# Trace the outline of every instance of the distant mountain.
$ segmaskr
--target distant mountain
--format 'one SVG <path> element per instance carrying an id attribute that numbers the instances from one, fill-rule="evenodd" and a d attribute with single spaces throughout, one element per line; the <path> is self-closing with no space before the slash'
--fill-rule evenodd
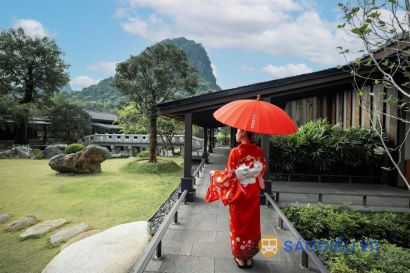
<path id="1" fill-rule="evenodd" d="M 119 107 L 128 103 L 128 101 L 112 84 L 113 78 L 111 77 L 100 81 L 98 84 L 87 87 L 78 92 L 68 92 L 66 95 L 82 103 L 86 109 L 107 112 L 116 113 Z M 168 39 L 161 42 L 173 44 L 184 51 L 190 64 L 198 73 L 198 86 L 195 91 L 195 95 L 207 93 L 211 93 L 222 89 L 216 84 L 216 79 L 212 72 L 211 62 L 210 61 L 206 51 L 201 44 L 195 42 L 184 38 L 177 38 L 175 39 Z"/>
<path id="2" fill-rule="evenodd" d="M 172 44 L 184 51 L 190 64 L 198 73 L 199 78 L 198 83 L 197 94 L 213 92 L 221 90 L 221 88 L 217 85 L 215 77 L 212 70 L 211 62 L 205 49 L 202 45 L 192 40 L 189 40 L 183 37 L 179 37 L 181 38 L 169 39 L 162 41 L 164 43 Z"/>

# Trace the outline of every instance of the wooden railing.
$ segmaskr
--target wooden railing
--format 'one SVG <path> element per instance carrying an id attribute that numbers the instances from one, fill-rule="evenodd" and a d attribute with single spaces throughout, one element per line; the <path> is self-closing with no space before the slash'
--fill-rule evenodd
<path id="1" fill-rule="evenodd" d="M 307 249 L 306 242 L 296 229 L 295 229 L 293 225 L 284 214 L 268 193 L 264 193 L 266 198 L 266 203 L 267 207 L 270 203 L 278 215 L 279 217 L 279 224 L 278 228 L 284 229 L 284 223 L 295 238 L 300 241 L 303 248 L 302 255 L 301 266 L 308 269 L 309 261 L 309 257 L 313 263 L 319 271 L 321 273 L 330 273 L 326 267 L 315 253 Z"/>
<path id="2" fill-rule="evenodd" d="M 178 222 L 178 209 L 182 203 L 185 203 L 185 197 L 187 193 L 187 190 L 184 190 L 180 197 L 177 201 L 173 206 L 171 210 L 167 215 L 155 234 L 151 239 L 143 254 L 142 254 L 133 268 L 130 272 L 135 273 L 143 273 L 149 262 L 155 251 L 156 253 L 156 257 L 159 258 L 162 256 L 162 239 L 172 220 L 176 225 Z"/>

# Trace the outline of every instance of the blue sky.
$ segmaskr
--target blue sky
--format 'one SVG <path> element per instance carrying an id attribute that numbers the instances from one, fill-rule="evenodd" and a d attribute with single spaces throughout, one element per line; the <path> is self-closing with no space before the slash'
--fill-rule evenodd
<path id="1" fill-rule="evenodd" d="M 71 65 L 69 70 L 73 89 L 80 89 L 114 74 L 115 63 L 126 60 L 130 55 L 136 55 L 149 45 L 166 38 L 186 37 L 204 45 L 214 67 L 218 84 L 224 89 L 318 70 L 334 66 L 344 62 L 337 53 L 336 47 L 344 42 L 344 35 L 338 32 L 336 26 L 341 17 L 337 5 L 339 1 L 327 0 L 177 0 L 75 0 L 69 1 L 35 0 L 4 1 L 0 10 L 0 29 L 22 26 L 32 35 L 46 35 L 54 39 L 65 54 L 66 62 Z"/>

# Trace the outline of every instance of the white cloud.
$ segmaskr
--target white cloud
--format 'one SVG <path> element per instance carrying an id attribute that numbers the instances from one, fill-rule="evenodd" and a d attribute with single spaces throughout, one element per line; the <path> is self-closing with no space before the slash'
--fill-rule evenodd
<path id="1" fill-rule="evenodd" d="M 15 28 L 22 27 L 26 33 L 28 35 L 32 37 L 38 36 L 39 37 L 44 37 L 49 35 L 43 25 L 39 21 L 32 19 L 20 19 L 15 22 L 12 27 Z"/>
<path id="2" fill-rule="evenodd" d="M 216 78 L 218 74 L 218 72 L 217 68 L 215 64 L 211 63 L 212 72 L 215 77 Z"/>
<path id="3" fill-rule="evenodd" d="M 70 86 L 71 86 L 73 90 L 80 90 L 91 85 L 97 84 L 100 80 L 95 80 L 88 76 L 78 76 L 70 81 Z"/>
<path id="4" fill-rule="evenodd" d="M 308 73 L 312 72 L 312 69 L 311 69 L 306 65 L 302 63 L 298 64 L 289 64 L 277 66 L 274 66 L 270 64 L 262 68 L 263 71 L 268 73 L 274 77 L 275 78 L 279 78 L 297 75 Z"/>
<path id="5" fill-rule="evenodd" d="M 308 5 L 309 1 L 297 0 L 221 0 L 217 1 L 201 0 L 177 0 L 173 1 L 165 0 L 128 0 L 127 12 L 127 16 L 122 19 L 121 26 L 124 31 L 154 41 L 158 41 L 166 38 L 183 36 L 201 43 L 206 47 L 213 48 L 238 48 L 268 53 L 275 56 L 286 56 L 303 58 L 315 63 L 328 64 L 338 64 L 343 62 L 336 48 L 340 43 L 336 28 L 337 23 L 323 20 L 315 9 L 315 5 Z M 137 16 L 139 9 L 147 9 L 151 10 L 151 14 L 147 17 Z"/>
<path id="6" fill-rule="evenodd" d="M 100 61 L 99 62 L 92 64 L 88 65 L 87 68 L 90 71 L 100 71 L 105 73 L 109 75 L 110 76 L 115 74 L 116 64 L 117 64 L 116 62 Z"/>

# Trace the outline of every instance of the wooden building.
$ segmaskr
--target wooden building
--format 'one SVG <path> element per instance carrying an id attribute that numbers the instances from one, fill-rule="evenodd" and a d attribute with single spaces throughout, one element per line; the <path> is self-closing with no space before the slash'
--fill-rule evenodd
<path id="1" fill-rule="evenodd" d="M 217 92 L 159 104 L 159 108 L 161 115 L 180 120 L 185 122 L 185 147 L 189 149 L 192 136 L 192 123 L 205 128 L 205 140 L 213 129 L 224 125 L 215 120 L 211 114 L 225 104 L 238 99 L 255 99 L 260 94 L 263 100 L 274 104 L 286 110 L 299 126 L 309 121 L 321 118 L 326 118 L 332 123 L 342 122 L 344 128 L 355 126 L 370 127 L 372 122 L 380 117 L 383 128 L 387 133 L 392 144 L 395 145 L 403 141 L 406 129 L 404 124 L 396 119 L 387 117 L 379 112 L 394 116 L 398 115 L 397 107 L 382 100 L 387 96 L 391 96 L 395 98 L 400 98 L 400 94 L 395 89 L 387 89 L 380 85 L 368 85 L 363 90 L 363 96 L 358 96 L 353 89 L 353 77 L 345 70 L 337 68 L 332 68 L 321 71 L 238 87 Z M 184 175 L 181 179 L 181 190 L 188 189 L 187 201 L 192 201 L 195 195 L 191 170 L 191 163 L 190 153 L 186 153 L 184 160 Z M 402 156 L 401 168 L 409 175 L 409 171 L 405 167 L 405 163 L 410 162 L 410 149 L 409 141 L 406 141 Z M 266 156 L 269 154 L 269 136 L 263 136 L 262 147 Z M 400 178 L 396 178 L 389 182 L 396 187 L 403 187 L 404 183 Z M 205 157 L 207 149 L 206 143 L 204 147 Z M 269 172 L 266 172 L 266 180 L 269 176 Z M 361 107 L 361 103 L 367 107 Z M 231 146 L 236 144 L 231 142 Z M 271 190 L 267 186 L 267 191 Z"/>

